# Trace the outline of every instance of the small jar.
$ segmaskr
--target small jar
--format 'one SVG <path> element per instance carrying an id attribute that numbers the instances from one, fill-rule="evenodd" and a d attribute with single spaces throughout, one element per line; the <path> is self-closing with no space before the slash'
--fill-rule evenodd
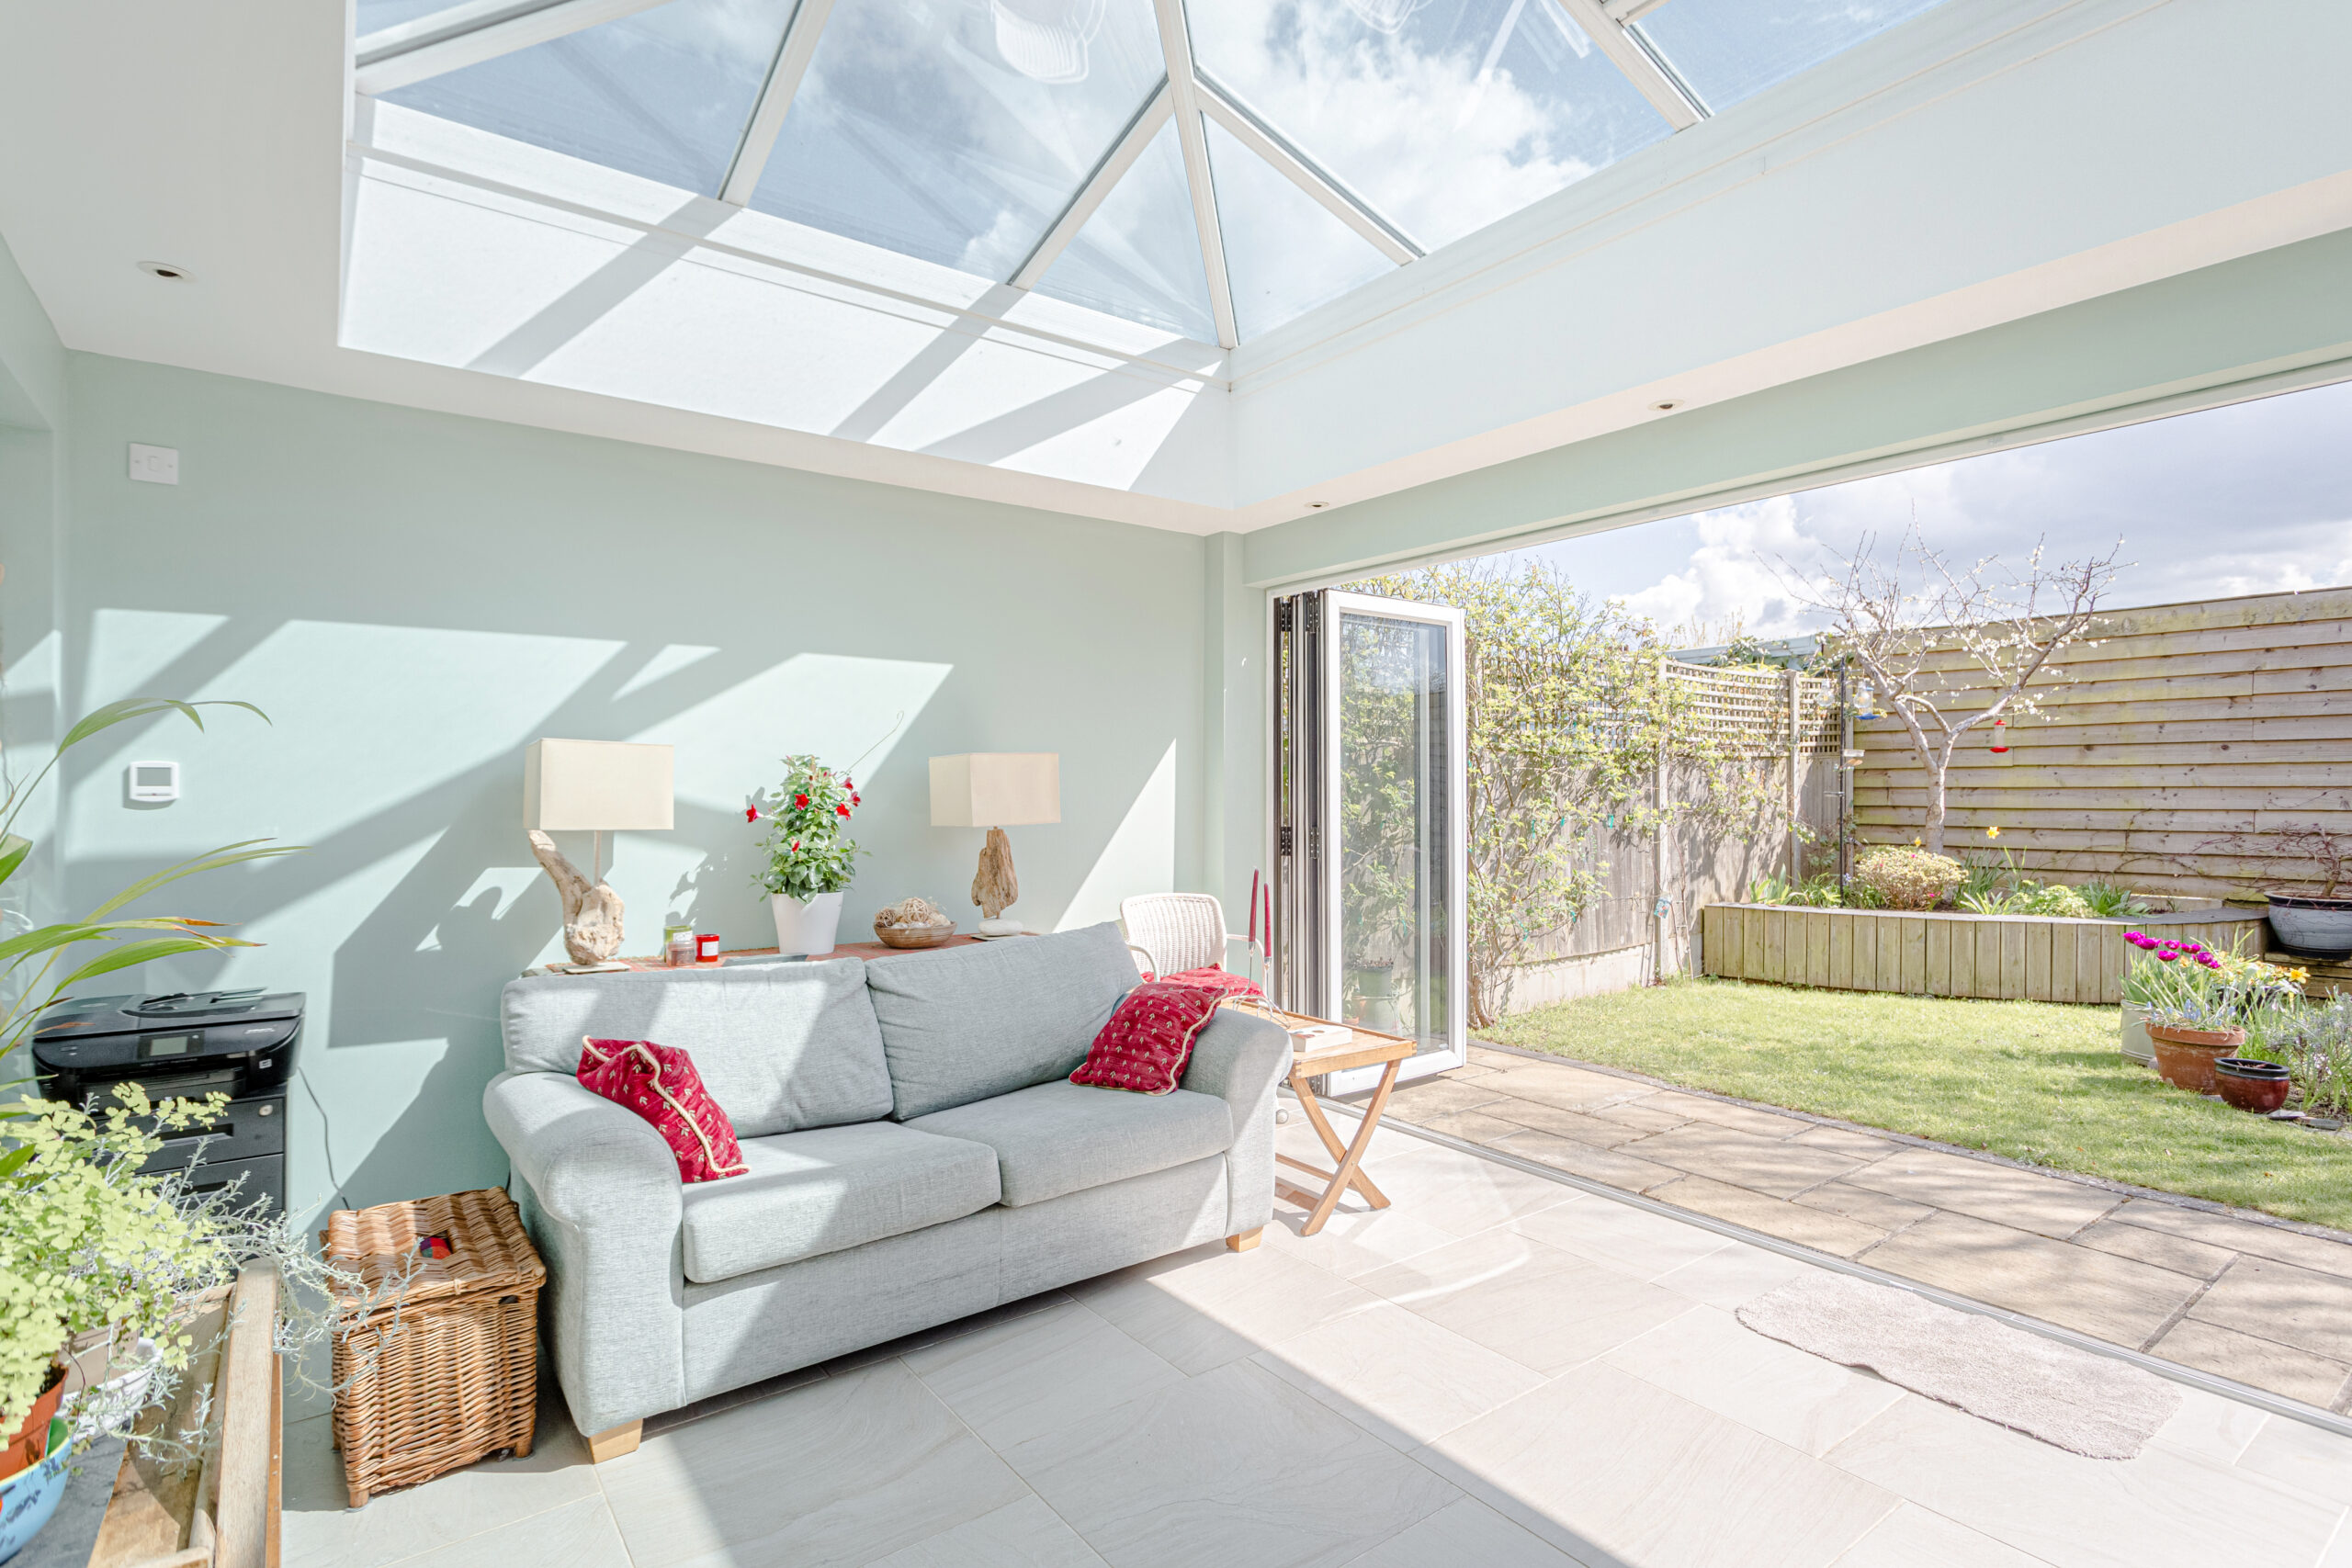
<path id="1" fill-rule="evenodd" d="M 701 963 L 717 963 L 720 955 L 718 933 L 704 932 L 695 934 L 695 961 Z"/>
<path id="2" fill-rule="evenodd" d="M 673 928 L 668 934 L 665 948 L 665 960 L 670 966 L 690 966 L 696 959 L 695 935 L 690 927 Z"/>

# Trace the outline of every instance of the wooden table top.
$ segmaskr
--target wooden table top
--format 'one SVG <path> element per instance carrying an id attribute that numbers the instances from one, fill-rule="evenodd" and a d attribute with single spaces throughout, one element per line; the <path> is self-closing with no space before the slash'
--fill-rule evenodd
<path id="1" fill-rule="evenodd" d="M 1270 1008 L 1261 1010 L 1287 1027 L 1330 1025 L 1351 1029 L 1351 1039 L 1344 1043 L 1317 1046 L 1311 1050 L 1294 1052 L 1293 1072 L 1315 1076 L 1408 1058 L 1419 1052 L 1417 1041 L 1306 1015 L 1295 1014 Z"/>

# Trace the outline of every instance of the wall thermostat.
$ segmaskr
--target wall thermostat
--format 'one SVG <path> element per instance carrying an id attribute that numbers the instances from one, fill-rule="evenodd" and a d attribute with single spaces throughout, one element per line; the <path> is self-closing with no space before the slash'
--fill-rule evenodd
<path id="1" fill-rule="evenodd" d="M 178 800 L 180 794 L 179 765 L 175 761 L 134 761 L 130 766 L 129 796 L 131 801 L 145 803 L 164 803 Z"/>

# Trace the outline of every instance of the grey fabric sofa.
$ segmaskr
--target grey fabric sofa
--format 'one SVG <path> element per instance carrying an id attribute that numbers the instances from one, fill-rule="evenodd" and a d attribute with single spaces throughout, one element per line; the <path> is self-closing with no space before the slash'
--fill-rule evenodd
<path id="1" fill-rule="evenodd" d="M 1162 1098 L 1080 1087 L 1066 1081 L 1137 973 L 1115 926 L 894 957 L 515 980 L 501 1000 L 505 1069 L 485 1089 L 485 1116 L 512 1160 L 512 1190 L 548 1269 L 548 1323 L 557 1375 L 573 1416 L 599 1461 L 634 1449 L 642 1418 L 975 1312 L 1219 1237 L 1244 1248 L 1272 1216 L 1275 1084 L 1289 1064 L 1289 1037 L 1270 1021 L 1226 1009 L 1202 1032 L 1180 1089 Z M 573 1077 L 585 1035 L 650 1040 L 686 1050 L 741 1141 L 748 1175 L 684 1186 L 662 1135 L 631 1111 L 581 1087 Z"/>

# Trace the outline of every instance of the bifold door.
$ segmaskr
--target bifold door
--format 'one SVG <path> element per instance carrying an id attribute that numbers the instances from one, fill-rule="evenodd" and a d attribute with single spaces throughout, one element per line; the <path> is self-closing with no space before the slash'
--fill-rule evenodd
<path id="1" fill-rule="evenodd" d="M 1276 915 L 1272 970 L 1276 1002 L 1293 1010 L 1415 1039 L 1419 1048 L 1400 1075 L 1408 1078 L 1461 1065 L 1465 1058 L 1466 928 L 1462 613 L 1449 607 L 1319 590 L 1274 601 L 1272 822 Z M 1379 1068 L 1332 1076 L 1326 1091 L 1341 1095 L 1374 1086 Z"/>

